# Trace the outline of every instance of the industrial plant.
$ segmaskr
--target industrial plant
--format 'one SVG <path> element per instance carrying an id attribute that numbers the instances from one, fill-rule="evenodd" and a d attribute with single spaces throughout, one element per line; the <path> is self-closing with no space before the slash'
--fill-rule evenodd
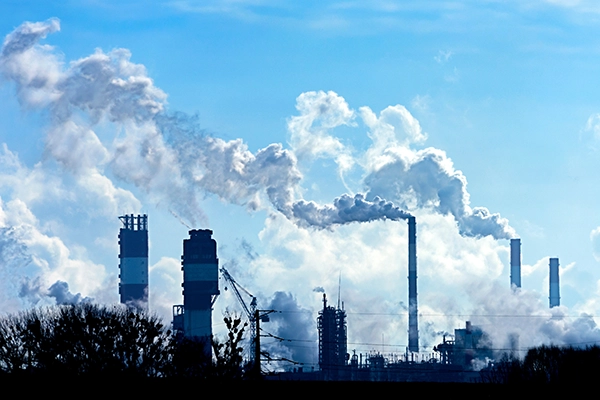
<path id="1" fill-rule="evenodd" d="M 325 292 L 322 297 L 323 307 L 316 318 L 318 334 L 318 369 L 312 368 L 308 370 L 300 366 L 288 371 L 269 375 L 268 379 L 293 380 L 467 382 L 478 380 L 478 370 L 494 359 L 490 338 L 483 329 L 466 320 L 464 328 L 455 329 L 453 335 L 444 334 L 442 342 L 433 347 L 433 353 L 424 353 L 419 345 L 417 286 L 417 224 L 414 215 L 407 218 L 408 230 L 408 341 L 405 352 L 398 354 L 384 354 L 374 351 L 364 353 L 348 352 L 348 318 L 339 294 L 336 307 L 329 304 Z M 211 355 L 212 321 L 212 308 L 219 294 L 219 271 L 236 295 L 250 323 L 248 335 L 251 349 L 248 361 L 258 372 L 263 354 L 260 347 L 261 330 L 259 325 L 260 321 L 268 321 L 267 314 L 276 310 L 257 310 L 257 298 L 237 283 L 225 268 L 220 269 L 216 241 L 212 238 L 213 231 L 206 229 L 191 229 L 188 238 L 183 240 L 183 252 L 181 259 L 183 278 L 182 286 L 183 304 L 173 306 L 173 330 L 175 335 L 204 343 L 206 353 Z M 119 231 L 120 259 L 120 278 L 119 289 L 121 303 L 134 307 L 148 308 L 148 215 L 131 215 L 119 216 L 123 226 Z M 510 286 L 514 292 L 521 288 L 521 240 L 513 237 L 510 241 Z M 549 308 L 560 306 L 559 283 L 559 258 L 549 258 Z M 245 292 L 252 299 L 249 307 L 243 299 L 240 291 Z M 513 337 L 513 345 L 518 342 L 518 337 Z"/>

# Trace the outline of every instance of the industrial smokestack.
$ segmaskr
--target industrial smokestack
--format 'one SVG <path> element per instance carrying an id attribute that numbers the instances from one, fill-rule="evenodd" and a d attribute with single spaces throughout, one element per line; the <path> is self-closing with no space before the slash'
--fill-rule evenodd
<path id="1" fill-rule="evenodd" d="M 217 243 L 212 237 L 212 230 L 189 230 L 190 238 L 183 241 L 183 254 L 182 258 L 184 310 L 183 314 L 184 326 L 184 336 L 192 339 L 204 341 L 206 348 L 206 353 L 210 355 L 211 349 L 212 323 L 212 306 L 219 293 L 218 284 L 218 272 Z"/>
<path id="2" fill-rule="evenodd" d="M 417 297 L 417 267 L 416 244 L 416 219 L 413 215 L 408 218 L 408 229 L 409 227 L 408 240 L 409 247 L 408 256 L 408 267 L 409 273 L 408 277 L 409 283 L 409 314 L 408 318 L 409 324 L 408 350 L 412 352 L 419 352 L 418 335 L 418 320 Z"/>
<path id="3" fill-rule="evenodd" d="M 510 260 L 510 275 L 511 289 L 513 286 L 520 289 L 521 285 L 521 243 L 520 239 L 511 239 L 510 242 L 511 249 Z"/>
<path id="4" fill-rule="evenodd" d="M 549 261 L 549 307 L 552 308 L 560 305 L 559 282 L 559 258 L 550 258 Z"/>
<path id="5" fill-rule="evenodd" d="M 147 215 L 139 215 L 135 216 L 132 214 L 118 217 L 124 225 L 119 231 L 120 261 L 119 266 L 120 272 L 119 276 L 120 280 L 119 288 L 120 302 L 127 305 L 147 309 L 148 305 L 148 238 Z"/>

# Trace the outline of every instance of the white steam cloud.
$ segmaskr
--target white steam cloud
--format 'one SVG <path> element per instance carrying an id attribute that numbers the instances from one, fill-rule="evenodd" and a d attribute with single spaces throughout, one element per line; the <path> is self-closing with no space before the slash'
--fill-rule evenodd
<path id="1" fill-rule="evenodd" d="M 310 226 L 321 228 L 328 228 L 334 225 L 342 225 L 351 222 L 368 222 L 378 220 L 389 220 L 396 221 L 406 219 L 411 215 L 396 207 L 390 202 L 377 197 L 370 201 L 366 200 L 364 195 L 358 194 L 353 197 L 348 195 L 344 195 L 335 199 L 333 205 L 320 205 L 312 201 L 307 202 L 302 200 L 294 204 L 293 209 L 293 214 L 301 223 Z"/>
<path id="2" fill-rule="evenodd" d="M 296 100 L 296 107 L 300 114 L 288 120 L 288 129 L 290 133 L 290 144 L 299 158 L 306 158 L 331 157 L 336 161 L 341 175 L 352 168 L 354 161 L 348 148 L 337 138 L 330 134 L 330 130 L 343 125 L 354 126 L 355 113 L 349 107 L 344 98 L 332 91 L 326 93 L 322 91 L 317 92 L 313 91 L 302 93 Z"/>
<path id="3" fill-rule="evenodd" d="M 56 300 L 56 304 L 61 305 L 74 305 L 82 303 L 94 301 L 91 298 L 82 296 L 80 293 L 74 294 L 69 291 L 69 286 L 67 282 L 61 281 L 60 280 L 51 285 L 48 289 L 48 296 L 52 297 Z"/>
<path id="4" fill-rule="evenodd" d="M 311 364 L 315 362 L 315 357 L 318 353 L 318 349 L 316 345 L 317 335 L 314 325 L 313 315 L 309 310 L 302 307 L 292 293 L 276 292 L 270 300 L 268 308 L 278 312 L 270 314 L 270 323 L 263 325 L 263 329 L 282 339 L 281 341 L 263 339 L 265 346 L 270 353 L 293 361 L 305 364 Z"/>
<path id="5" fill-rule="evenodd" d="M 364 181 L 368 189 L 367 199 L 377 196 L 393 201 L 401 207 L 410 208 L 428 208 L 445 215 L 449 214 L 453 216 L 457 222 L 462 235 L 476 237 L 491 236 L 497 239 L 507 239 L 515 236 L 515 232 L 509 225 L 507 220 L 498 214 L 490 213 L 488 209 L 483 207 L 471 208 L 469 204 L 469 195 L 466 189 L 467 183 L 466 177 L 461 172 L 454 169 L 452 162 L 443 151 L 432 148 L 414 151 L 398 146 L 387 146 L 379 154 L 372 152 L 371 169 Z M 380 145 L 376 141 L 374 147 Z"/>
<path id="6" fill-rule="evenodd" d="M 414 151 L 407 146 L 427 140 L 419 123 L 402 105 L 385 108 L 378 117 L 367 107 L 360 108 L 360 116 L 369 129 L 373 144 L 361 161 L 367 172 L 364 182 L 368 190 L 367 197 L 343 195 L 331 205 L 321 205 L 298 198 L 302 175 L 298 169 L 296 158 L 333 157 L 338 164 L 341 176 L 356 164 L 351 150 L 329 132 L 340 125 L 355 126 L 355 113 L 341 96 L 333 92 L 305 92 L 298 97 L 296 106 L 301 115 L 290 118 L 288 125 L 293 152 L 273 143 L 253 155 L 241 140 L 224 141 L 201 133 L 181 115 L 164 116 L 166 95 L 155 86 L 142 65 L 132 63 L 130 51 L 119 48 L 108 53 L 97 50 L 93 55 L 74 61 L 65 69 L 51 47 L 38 42 L 48 34 L 60 30 L 58 19 L 39 23 L 25 23 L 5 38 L 0 61 L 0 69 L 5 77 L 14 82 L 21 102 L 30 107 L 46 107 L 51 111 L 52 123 L 46 139 L 46 152 L 66 169 L 79 176 L 104 175 L 106 165 L 117 178 L 141 188 L 158 204 L 164 204 L 193 225 L 204 216 L 198 203 L 202 193 L 212 193 L 229 202 L 246 205 L 251 210 L 267 207 L 265 197 L 274 208 L 303 226 L 325 227 L 357 221 L 404 218 L 389 214 L 399 211 L 390 201 L 404 209 L 430 207 L 442 213 L 450 213 L 456 218 L 463 233 L 470 236 L 511 237 L 513 233 L 506 220 L 484 208 L 470 209 L 465 176 L 453 169 L 451 161 L 441 151 L 433 149 Z M 93 128 L 103 120 L 117 124 L 122 133 L 105 146 Z"/>

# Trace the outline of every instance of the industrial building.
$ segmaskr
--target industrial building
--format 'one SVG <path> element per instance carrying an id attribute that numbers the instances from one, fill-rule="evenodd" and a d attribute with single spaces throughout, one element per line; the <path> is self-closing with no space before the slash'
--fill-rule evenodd
<path id="1" fill-rule="evenodd" d="M 147 309 L 148 307 L 148 218 L 146 214 L 136 216 L 131 214 L 118 217 L 124 225 L 119 232 L 119 268 L 120 272 L 119 276 L 120 280 L 119 286 L 120 302 L 127 305 Z"/>
<path id="2" fill-rule="evenodd" d="M 490 341 L 484 331 L 467 321 L 464 329 L 455 329 L 453 337 L 447 339 L 445 334 L 442 342 L 433 348 L 434 353 L 424 354 L 419 347 L 417 286 L 417 237 L 416 218 L 411 216 L 407 218 L 408 228 L 408 341 L 404 354 L 382 354 L 374 351 L 364 354 L 348 354 L 347 315 L 339 298 L 337 306 L 328 305 L 327 298 L 323 293 L 323 307 L 317 318 L 319 371 L 301 372 L 303 368 L 298 368 L 295 372 L 280 374 L 278 379 L 395 381 L 467 382 L 478 378 L 473 366 L 475 360 L 489 360 L 493 358 Z M 212 238 L 213 231 L 206 229 L 194 229 L 189 231 L 189 238 L 183 241 L 182 269 L 183 273 L 183 304 L 173 306 L 173 329 L 177 336 L 206 342 L 206 352 L 211 353 L 212 323 L 212 308 L 219 294 L 219 261 L 217 255 L 217 242 Z M 147 308 L 148 302 L 148 224 L 147 215 L 130 215 L 119 216 L 123 226 L 119 232 L 120 257 L 120 278 L 119 291 L 122 303 L 132 306 Z M 510 282 L 513 291 L 521 287 L 521 239 L 510 239 Z M 560 305 L 559 282 L 559 258 L 549 258 L 549 304 L 551 308 Z M 514 337 L 512 348 L 517 348 L 518 337 Z M 256 309 L 256 298 L 252 296 L 253 300 L 253 315 Z M 256 349 L 257 361 L 260 356 L 260 347 Z M 236 287 L 232 277 L 228 282 Z"/>
<path id="3" fill-rule="evenodd" d="M 219 293 L 218 274 L 217 242 L 212 238 L 212 230 L 205 229 L 189 230 L 190 238 L 183 241 L 182 269 L 183 273 L 183 295 L 184 301 L 183 308 L 177 309 L 183 313 L 183 333 L 185 337 L 196 340 L 201 340 L 209 344 L 212 336 L 212 307 Z M 206 351 L 210 352 L 210 345 Z"/>
<path id="4" fill-rule="evenodd" d="M 440 362 L 443 364 L 452 364 L 467 369 L 472 369 L 472 362 L 476 359 L 484 360 L 487 359 L 492 359 L 493 355 L 491 348 L 491 343 L 487 334 L 481 328 L 473 326 L 470 321 L 466 321 L 466 325 L 465 329 L 455 329 L 454 340 L 447 340 L 444 335 L 442 343 L 434 347 L 434 350 L 440 354 Z"/>
<path id="5" fill-rule="evenodd" d="M 319 313 L 317 320 L 319 343 L 319 366 L 322 371 L 329 375 L 336 375 L 337 372 L 346 365 L 349 358 L 347 351 L 347 337 L 346 314 L 344 310 L 340 307 L 339 300 L 337 308 L 327 305 L 327 301 L 326 294 L 323 294 L 323 308 Z"/>

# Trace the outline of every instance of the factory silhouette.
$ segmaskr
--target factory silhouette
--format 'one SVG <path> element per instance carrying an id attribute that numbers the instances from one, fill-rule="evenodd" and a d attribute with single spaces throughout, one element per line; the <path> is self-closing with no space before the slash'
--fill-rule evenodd
<path id="1" fill-rule="evenodd" d="M 417 286 L 417 229 L 415 216 L 408 216 L 408 341 L 405 353 L 385 355 L 374 351 L 364 354 L 348 353 L 347 315 L 338 293 L 337 307 L 328 305 L 327 296 L 323 294 L 323 308 L 318 313 L 317 320 L 318 338 L 318 370 L 299 367 L 269 377 L 273 379 L 288 380 L 392 381 L 467 382 L 478 380 L 479 374 L 475 361 L 489 363 L 494 356 L 489 338 L 483 330 L 467 321 L 464 328 L 454 330 L 453 338 L 443 337 L 443 342 L 433 347 L 434 353 L 424 353 L 419 346 Z M 212 321 L 212 308 L 219 294 L 219 271 L 232 289 L 249 319 L 250 361 L 259 371 L 262 354 L 260 346 L 260 322 L 267 322 L 269 313 L 276 310 L 258 310 L 257 299 L 239 284 L 225 268 L 219 268 L 216 242 L 212 237 L 212 229 L 191 229 L 188 238 L 183 240 L 183 254 L 181 258 L 183 277 L 182 288 L 183 304 L 173 306 L 172 328 L 175 335 L 205 343 L 205 352 L 211 355 Z M 148 216 L 130 214 L 119 217 L 123 225 L 119 232 L 119 288 L 120 302 L 129 306 L 144 309 L 148 309 Z M 521 286 L 521 240 L 513 237 L 510 241 L 510 287 L 517 291 Z M 560 306 L 559 279 L 559 258 L 549 258 L 549 308 Z M 518 336 L 509 338 L 513 352 L 518 346 Z M 252 298 L 247 306 L 240 293 L 240 289 Z"/>

